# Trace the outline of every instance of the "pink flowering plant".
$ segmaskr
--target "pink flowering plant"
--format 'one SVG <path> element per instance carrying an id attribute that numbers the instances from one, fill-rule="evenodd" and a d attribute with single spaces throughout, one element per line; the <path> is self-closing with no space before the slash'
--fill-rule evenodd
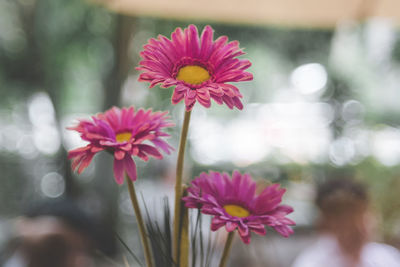
<path id="1" fill-rule="evenodd" d="M 253 80 L 252 74 L 246 71 L 251 65 L 250 60 L 237 58 L 245 54 L 240 48 L 237 41 L 228 42 L 227 36 L 222 36 L 214 40 L 212 27 L 206 26 L 199 37 L 197 26 L 189 25 L 186 29 L 177 28 L 171 35 L 170 39 L 161 35 L 156 39 L 150 39 L 140 54 L 142 58 L 137 69 L 141 71 L 138 81 L 149 82 L 151 88 L 158 84 L 165 88 L 174 87 L 172 95 L 172 104 L 177 104 L 184 100 L 185 109 L 178 152 L 176 170 L 175 193 L 171 264 L 167 266 L 189 267 L 188 209 L 196 209 L 203 214 L 212 216 L 210 230 L 214 231 L 224 227 L 229 234 L 218 266 L 225 267 L 235 231 L 246 245 L 250 243 L 251 232 L 261 235 L 266 235 L 266 226 L 271 227 L 286 238 L 294 231 L 289 227 L 295 223 L 285 216 L 293 211 L 291 207 L 280 204 L 285 191 L 276 184 L 264 188 L 260 193 L 256 193 L 257 185 L 250 175 L 235 171 L 231 174 L 215 172 L 203 173 L 192 181 L 188 188 L 184 189 L 186 182 L 183 177 L 184 156 L 191 112 L 197 101 L 202 107 L 210 108 L 212 99 L 219 104 L 224 104 L 231 109 L 235 107 L 240 110 L 244 107 L 241 101 L 242 95 L 237 87 L 230 83 Z M 145 256 L 146 266 L 153 267 L 158 250 L 151 250 L 149 243 L 149 235 L 150 227 L 146 229 L 133 183 L 138 179 L 135 161 L 138 158 L 147 162 L 150 158 L 162 159 L 164 154 L 169 154 L 174 150 L 165 140 L 169 135 L 164 130 L 174 126 L 166 112 L 157 112 L 142 109 L 113 107 L 105 112 L 80 121 L 70 129 L 78 132 L 87 145 L 70 151 L 68 156 L 72 161 L 72 168 L 80 173 L 89 165 L 96 154 L 103 151 L 111 153 L 114 158 L 114 177 L 118 185 L 122 185 L 126 180 L 137 221 Z"/>
<path id="2" fill-rule="evenodd" d="M 171 39 L 161 35 L 156 39 L 150 39 L 140 54 L 143 59 L 137 69 L 143 71 L 139 77 L 139 81 L 150 82 L 150 88 L 158 84 L 165 88 L 175 86 L 172 98 L 172 103 L 177 104 L 182 100 L 184 100 L 187 111 L 191 111 L 196 101 L 208 109 L 211 105 L 211 99 L 220 104 L 224 103 L 231 109 L 235 107 L 242 110 L 243 105 L 240 99 L 242 96 L 238 88 L 229 82 L 249 81 L 253 79 L 253 75 L 245 70 L 251 66 L 250 60 L 244 59 L 238 59 L 237 57 L 245 54 L 239 47 L 239 41 L 228 42 L 227 36 L 221 36 L 217 40 L 213 40 L 213 29 L 209 26 L 205 27 L 200 37 L 196 26 L 190 24 L 189 27 L 184 29 L 178 28 L 171 34 Z"/>
<path id="3" fill-rule="evenodd" d="M 224 226 L 227 232 L 232 232 L 237 230 L 240 237 L 244 243 L 250 244 L 251 231 L 262 236 L 266 234 L 265 226 L 269 226 L 273 228 L 283 236 L 287 237 L 294 232 L 288 225 L 294 225 L 293 221 L 285 217 L 294 210 L 289 206 L 280 205 L 283 195 L 286 190 L 281 188 L 276 184 L 267 187 L 260 193 L 256 195 L 256 190 L 257 186 L 249 174 L 242 174 L 238 171 L 234 171 L 231 178 L 229 174 L 210 171 L 209 173 L 201 173 L 199 177 L 195 178 L 188 189 L 188 196 L 183 198 L 186 207 L 191 208 L 200 209 L 202 213 L 214 216 L 212 217 L 211 231 L 215 231 Z"/>
<path id="4" fill-rule="evenodd" d="M 95 154 L 104 150 L 114 154 L 114 176 L 117 183 L 122 184 L 124 180 L 124 171 L 132 181 L 136 181 L 137 177 L 136 165 L 132 157 L 135 156 L 145 161 L 152 157 L 158 159 L 164 158 L 160 151 L 170 154 L 173 148 L 162 138 L 170 135 L 162 131 L 166 128 L 175 125 L 168 120 L 167 112 L 153 112 L 149 110 L 140 109 L 136 111 L 133 107 L 121 109 L 114 107 L 104 113 L 100 113 L 94 116 L 89 120 L 80 120 L 78 126 L 68 128 L 74 130 L 80 133 L 82 139 L 89 142 L 85 147 L 78 148 L 69 152 L 69 158 L 72 159 L 72 168 L 77 169 L 79 174 L 90 164 Z"/>

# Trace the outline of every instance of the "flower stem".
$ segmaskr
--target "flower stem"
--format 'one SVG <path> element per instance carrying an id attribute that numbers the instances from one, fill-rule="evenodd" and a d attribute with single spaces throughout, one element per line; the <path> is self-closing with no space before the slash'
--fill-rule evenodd
<path id="1" fill-rule="evenodd" d="M 190 249 L 189 240 L 189 213 L 188 208 L 184 206 L 184 202 L 182 200 L 181 202 L 181 218 L 180 222 L 181 226 L 180 231 L 180 236 L 179 240 L 180 244 L 179 255 L 179 261 L 180 267 L 189 267 L 189 247 Z M 187 187 L 183 185 L 183 191 L 182 195 L 183 197 L 187 196 Z"/>
<path id="2" fill-rule="evenodd" d="M 225 267 L 227 263 L 228 260 L 228 256 L 231 248 L 234 235 L 234 231 L 230 232 L 229 232 L 225 245 L 221 258 L 220 265 L 219 263 L 219 267 Z"/>
<path id="3" fill-rule="evenodd" d="M 130 196 L 132 204 L 136 217 L 138 225 L 140 235 L 144 251 L 145 258 L 147 267 L 153 267 L 152 261 L 151 252 L 146 232 L 145 226 L 139 205 L 135 190 L 134 184 L 130 178 L 126 175 L 126 179 Z"/>
<path id="4" fill-rule="evenodd" d="M 182 188 L 182 181 L 184 161 L 184 157 L 187 137 L 189 126 L 191 111 L 185 111 L 184 119 L 182 128 L 181 132 L 177 163 L 176 172 L 175 197 L 174 210 L 175 208 L 174 219 L 173 244 L 173 258 L 176 262 L 176 266 L 180 266 L 179 262 L 180 260 L 179 253 L 181 234 L 182 225 L 181 224 L 181 216 L 182 212 L 181 208 Z"/>

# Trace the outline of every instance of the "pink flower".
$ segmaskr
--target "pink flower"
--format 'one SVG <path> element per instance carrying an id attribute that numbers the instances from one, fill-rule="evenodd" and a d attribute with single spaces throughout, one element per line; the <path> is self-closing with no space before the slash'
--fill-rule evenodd
<path id="1" fill-rule="evenodd" d="M 164 36 L 159 35 L 157 39 L 151 38 L 140 54 L 143 59 L 137 69 L 144 72 L 140 74 L 139 81 L 143 81 L 150 82 L 150 89 L 159 83 L 164 88 L 175 86 L 174 92 L 172 98 L 172 103 L 176 104 L 184 99 L 187 111 L 192 109 L 196 101 L 207 108 L 211 105 L 211 98 L 219 104 L 225 103 L 231 110 L 235 105 L 239 110 L 243 108 L 241 101 L 242 96 L 238 88 L 228 82 L 248 81 L 253 79 L 252 74 L 244 71 L 251 66 L 250 60 L 238 59 L 237 57 L 246 53 L 239 49 L 239 41 L 228 42 L 227 36 L 221 36 L 217 40 L 213 41 L 213 30 L 210 26 L 206 26 L 199 39 L 197 27 L 193 25 L 189 25 L 189 27 L 184 29 L 178 28 L 171 34 L 171 40 Z"/>
<path id="2" fill-rule="evenodd" d="M 166 112 L 153 112 L 150 110 L 139 109 L 136 113 L 133 107 L 121 109 L 114 107 L 104 113 L 100 113 L 92 117 L 92 120 L 81 120 L 77 126 L 69 128 L 80 133 L 82 139 L 89 142 L 87 146 L 76 149 L 69 152 L 68 156 L 72 161 L 72 170 L 78 169 L 79 174 L 90 164 L 94 155 L 99 152 L 105 150 L 114 154 L 114 176 L 118 184 L 123 184 L 124 178 L 124 172 L 126 172 L 131 180 L 135 181 L 137 177 L 136 165 L 131 156 L 137 156 L 146 162 L 150 156 L 161 160 L 163 157 L 159 150 L 160 149 L 169 155 L 173 148 L 161 138 L 169 135 L 162 131 L 163 128 L 174 126 L 171 122 L 167 121 Z"/>
<path id="3" fill-rule="evenodd" d="M 183 198 L 186 207 L 191 208 L 200 208 L 202 213 L 206 214 L 213 215 L 211 228 L 212 232 L 224 226 L 229 233 L 237 229 L 242 241 L 247 244 L 250 243 L 250 235 L 251 231 L 261 235 L 266 235 L 265 225 L 272 227 L 284 237 L 287 237 L 294 232 L 288 225 L 295 225 L 293 221 L 285 217 L 294 210 L 288 205 L 280 205 L 283 194 L 286 190 L 281 188 L 276 184 L 266 187 L 260 194 L 256 195 L 256 184 L 249 174 L 242 174 L 237 171 L 233 171 L 232 178 L 226 173 L 222 173 L 210 171 L 209 173 L 201 173 L 199 177 L 195 178 L 188 189 L 188 196 Z"/>

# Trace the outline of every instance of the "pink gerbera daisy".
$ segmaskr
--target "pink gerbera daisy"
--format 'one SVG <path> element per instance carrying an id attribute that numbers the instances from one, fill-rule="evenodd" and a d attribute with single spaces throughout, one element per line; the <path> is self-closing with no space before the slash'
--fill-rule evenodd
<path id="1" fill-rule="evenodd" d="M 78 126 L 69 128 L 80 133 L 82 139 L 90 143 L 86 146 L 70 151 L 68 156 L 72 161 L 72 168 L 80 173 L 89 165 L 94 155 L 99 152 L 105 150 L 114 154 L 114 175 L 117 183 L 122 184 L 124 180 L 124 173 L 126 172 L 131 180 L 135 181 L 137 177 L 136 165 L 131 156 L 137 156 L 146 162 L 150 156 L 158 159 L 162 159 L 163 155 L 159 152 L 159 148 L 169 155 L 173 148 L 161 138 L 169 135 L 162 131 L 163 128 L 173 126 L 166 116 L 167 112 L 153 112 L 150 110 L 139 109 L 136 113 L 133 107 L 121 109 L 114 107 L 104 113 L 99 113 L 90 120 L 80 120 Z"/>
<path id="2" fill-rule="evenodd" d="M 288 205 L 280 205 L 285 189 L 280 189 L 278 183 L 267 187 L 259 194 L 256 194 L 256 184 L 249 174 L 242 174 L 237 171 L 233 171 L 232 178 L 226 173 L 222 173 L 210 171 L 209 173 L 201 173 L 199 177 L 195 178 L 188 189 L 188 196 L 183 198 L 187 208 L 200 208 L 202 213 L 206 214 L 213 215 L 211 229 L 215 231 L 224 225 L 228 232 L 233 232 L 236 228 L 242 240 L 246 244 L 250 243 L 250 233 L 252 231 L 260 235 L 266 235 L 265 225 L 272 227 L 283 236 L 287 237 L 294 232 L 288 225 L 295 225 L 293 221 L 285 217 L 294 210 Z"/>
<path id="3" fill-rule="evenodd" d="M 227 36 L 221 36 L 217 40 L 213 41 L 213 30 L 210 26 L 206 26 L 199 39 L 197 27 L 193 25 L 189 25 L 189 27 L 184 29 L 178 28 L 171 34 L 171 40 L 164 36 L 159 35 L 157 39 L 151 38 L 140 54 L 143 59 L 137 69 L 144 72 L 140 74 L 139 81 L 143 81 L 150 82 L 150 88 L 158 84 L 164 88 L 175 86 L 174 92 L 172 98 L 172 103 L 176 104 L 184 99 L 187 111 L 191 110 L 197 101 L 205 107 L 210 107 L 212 98 L 219 104 L 225 103 L 231 109 L 235 106 L 239 109 L 243 108 L 241 101 L 242 96 L 238 88 L 228 82 L 248 81 L 253 79 L 252 74 L 244 71 L 252 65 L 249 60 L 236 58 L 245 53 L 240 49 L 238 41 L 228 42 Z"/>

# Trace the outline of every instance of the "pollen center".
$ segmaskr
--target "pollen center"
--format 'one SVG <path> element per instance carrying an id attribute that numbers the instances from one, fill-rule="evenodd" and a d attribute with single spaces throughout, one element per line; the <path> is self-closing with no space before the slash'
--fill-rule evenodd
<path id="1" fill-rule="evenodd" d="M 227 213 L 232 216 L 241 218 L 246 217 L 248 217 L 250 214 L 250 212 L 242 207 L 237 205 L 224 205 L 224 208 Z"/>
<path id="2" fill-rule="evenodd" d="M 183 81 L 189 84 L 198 85 L 208 80 L 209 80 L 210 76 L 209 72 L 204 68 L 197 65 L 188 65 L 179 69 L 176 79 L 182 81 Z"/>
<path id="3" fill-rule="evenodd" d="M 116 141 L 120 143 L 126 142 L 129 141 L 132 136 L 133 135 L 129 132 L 123 132 L 116 135 Z"/>

